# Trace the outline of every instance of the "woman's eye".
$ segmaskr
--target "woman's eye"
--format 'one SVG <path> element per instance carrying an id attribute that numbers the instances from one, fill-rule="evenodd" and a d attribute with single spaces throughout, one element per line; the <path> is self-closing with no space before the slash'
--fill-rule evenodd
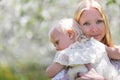
<path id="1" fill-rule="evenodd" d="M 103 20 L 97 20 L 96 24 L 97 23 L 98 24 L 103 23 Z"/>
<path id="2" fill-rule="evenodd" d="M 89 24 L 91 23 L 86 22 L 82 25 L 87 26 L 91 25 Z"/>

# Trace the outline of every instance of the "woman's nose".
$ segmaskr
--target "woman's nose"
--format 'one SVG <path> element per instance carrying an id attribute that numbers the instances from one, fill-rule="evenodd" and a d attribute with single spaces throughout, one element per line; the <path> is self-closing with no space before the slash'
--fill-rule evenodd
<path id="1" fill-rule="evenodd" d="M 97 32 L 97 27 L 94 25 L 91 26 L 91 31 L 93 32 Z"/>

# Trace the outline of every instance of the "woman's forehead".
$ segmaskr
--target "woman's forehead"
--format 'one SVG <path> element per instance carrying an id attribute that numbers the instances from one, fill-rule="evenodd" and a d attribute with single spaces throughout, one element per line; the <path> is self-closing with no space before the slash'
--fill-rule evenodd
<path id="1" fill-rule="evenodd" d="M 81 15 L 80 19 L 83 18 L 84 19 L 88 19 L 86 18 L 90 19 L 89 18 L 91 19 L 96 18 L 96 19 L 98 18 L 102 18 L 101 14 L 97 9 L 93 8 L 85 10 L 84 10 L 82 14 Z"/>

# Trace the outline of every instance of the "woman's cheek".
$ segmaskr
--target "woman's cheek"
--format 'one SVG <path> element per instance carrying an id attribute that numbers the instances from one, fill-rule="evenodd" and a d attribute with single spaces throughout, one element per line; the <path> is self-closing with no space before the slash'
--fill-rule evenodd
<path id="1" fill-rule="evenodd" d="M 85 28 L 82 28 L 82 30 L 84 34 L 86 37 L 91 37 L 89 36 L 90 34 L 90 30 Z"/>

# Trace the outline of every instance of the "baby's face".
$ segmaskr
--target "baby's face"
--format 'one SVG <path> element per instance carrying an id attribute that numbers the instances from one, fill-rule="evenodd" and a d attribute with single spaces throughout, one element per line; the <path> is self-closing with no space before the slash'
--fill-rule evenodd
<path id="1" fill-rule="evenodd" d="M 66 34 L 61 32 L 55 31 L 54 31 L 51 36 L 51 41 L 55 47 L 57 51 L 58 51 L 62 50 L 66 48 L 73 43 L 70 38 L 69 35 Z"/>

